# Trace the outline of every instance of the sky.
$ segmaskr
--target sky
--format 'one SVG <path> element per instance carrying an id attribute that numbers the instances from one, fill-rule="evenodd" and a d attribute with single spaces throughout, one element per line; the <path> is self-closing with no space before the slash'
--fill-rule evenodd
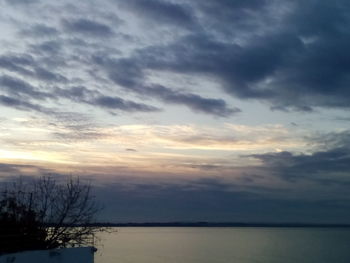
<path id="1" fill-rule="evenodd" d="M 69 175 L 79 176 L 92 182 L 96 197 L 105 207 L 99 220 L 114 222 L 159 222 L 174 221 L 350 223 L 350 1 L 344 0 L 127 0 L 44 1 L 40 0 L 0 0 L 0 179 L 5 181 L 18 176 L 50 175 L 57 177 Z"/>

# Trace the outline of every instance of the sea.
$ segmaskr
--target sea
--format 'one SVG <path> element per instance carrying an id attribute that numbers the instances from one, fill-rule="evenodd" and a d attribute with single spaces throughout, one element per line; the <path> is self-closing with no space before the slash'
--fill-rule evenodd
<path id="1" fill-rule="evenodd" d="M 350 263 L 350 228 L 282 228 L 244 227 L 167 227 L 122 227 L 113 229 L 112 233 L 104 233 L 99 236 L 100 240 L 97 244 L 98 250 L 95 254 L 95 263 Z"/>

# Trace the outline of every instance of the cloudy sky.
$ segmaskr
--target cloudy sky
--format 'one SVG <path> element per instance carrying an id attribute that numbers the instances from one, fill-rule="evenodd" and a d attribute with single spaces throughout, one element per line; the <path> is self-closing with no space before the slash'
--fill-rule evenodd
<path id="1" fill-rule="evenodd" d="M 106 221 L 196 221 L 299 222 L 350 223 L 350 1 L 344 0 L 127 0 L 44 1 L 40 0 L 0 0 L 0 142 L 0 175 L 3 180 L 20 175 L 79 175 L 93 182 L 97 197 L 106 207 L 100 218 Z"/>

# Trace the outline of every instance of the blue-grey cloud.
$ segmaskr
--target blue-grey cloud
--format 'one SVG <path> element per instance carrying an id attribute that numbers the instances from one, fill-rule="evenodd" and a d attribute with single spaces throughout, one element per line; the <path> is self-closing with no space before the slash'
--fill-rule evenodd
<path id="1" fill-rule="evenodd" d="M 346 223 L 350 218 L 349 203 L 346 198 L 332 201 L 326 200 L 312 200 L 276 198 L 268 194 L 247 192 L 243 192 L 233 186 L 228 192 L 227 185 L 215 180 L 197 180 L 192 182 L 195 186 L 187 185 L 158 185 L 145 182 L 130 186 L 116 182 L 112 182 L 107 186 L 95 188 L 96 197 L 104 203 L 106 208 L 100 216 L 101 220 L 105 220 L 117 222 L 149 222 L 200 221 L 223 222 L 290 222 L 337 223 Z"/>
<path id="2" fill-rule="evenodd" d="M 105 10 L 93 16 L 88 16 L 79 18 L 60 17 L 52 23 L 34 23 L 23 27 L 23 36 L 30 38 L 31 55 L 40 55 L 41 62 L 48 64 L 50 57 L 57 63 L 77 59 L 86 66 L 89 62 L 88 57 L 100 57 L 100 61 L 91 65 L 98 65 L 114 83 L 139 93 L 142 89 L 151 94 L 155 87 L 159 87 L 162 83 L 149 83 L 147 78 L 149 70 L 209 77 L 216 81 L 226 93 L 244 100 L 253 99 L 269 103 L 273 110 L 295 110 L 309 112 L 318 107 L 349 109 L 349 37 L 350 19 L 348 15 L 350 7 L 346 0 L 339 0 L 335 2 L 305 1 L 240 1 L 210 1 L 186 0 L 179 2 L 160 0 L 148 0 L 116 1 L 122 13 L 126 9 L 142 21 L 153 21 L 152 27 L 162 27 L 167 33 L 175 29 L 171 26 L 178 26 L 189 29 L 181 33 L 167 34 L 166 41 L 161 37 L 150 42 L 133 34 L 132 47 L 124 53 L 116 48 L 112 49 L 100 38 L 116 35 L 114 27 L 120 25 L 119 20 L 108 16 Z M 194 92 L 181 92 L 165 87 L 169 95 L 156 97 L 166 102 L 186 105 L 193 110 L 226 117 L 237 110 L 233 107 L 228 107 L 222 99 L 204 98 Z M 1 67 L 27 76 L 31 75 L 46 81 L 68 81 L 68 78 L 38 64 L 32 70 L 21 62 L 2 58 Z M 78 45 L 72 46 L 73 40 L 83 44 L 85 36 L 94 36 L 93 41 L 78 49 Z M 66 51 L 79 52 L 75 57 L 64 54 L 56 55 L 63 44 Z M 45 42 L 32 42 L 35 37 L 39 39 L 40 35 L 55 38 Z M 33 1 L 25 0 L 15 0 L 10 3 L 28 3 Z M 61 22 L 62 32 L 57 29 L 57 22 Z M 208 111 L 203 105 L 210 105 Z M 126 48 L 125 39 L 122 45 Z M 217 105 L 217 112 L 213 108 Z"/>
<path id="3" fill-rule="evenodd" d="M 116 96 L 108 96 L 96 90 L 87 89 L 86 87 L 82 86 L 72 86 L 65 89 L 60 88 L 56 88 L 52 94 L 60 98 L 65 98 L 75 102 L 82 103 L 107 109 L 114 110 L 118 110 L 132 112 L 149 112 L 160 111 L 160 109 L 156 107 L 142 103 L 139 103 L 121 98 Z"/>
<path id="4" fill-rule="evenodd" d="M 149 97 L 158 98 L 167 103 L 184 105 L 195 111 L 222 117 L 227 117 L 239 112 L 241 111 L 236 107 L 231 107 L 222 99 L 206 98 L 196 94 L 178 91 L 165 87 L 162 85 L 148 85 L 145 81 L 145 77 L 141 67 L 145 62 L 138 58 L 122 59 L 113 60 L 103 56 L 93 56 L 93 62 L 101 66 L 106 72 L 111 80 L 115 83 L 129 90 Z"/>
<path id="5" fill-rule="evenodd" d="M 201 30 L 193 31 L 168 43 L 140 48 L 133 56 L 120 59 L 115 63 L 119 70 L 108 71 L 110 78 L 114 81 L 129 88 L 137 86 L 147 87 L 144 74 L 147 69 L 169 71 L 210 76 L 220 81 L 224 90 L 228 93 L 243 99 L 255 99 L 268 101 L 273 109 L 285 110 L 292 109 L 304 111 L 311 111 L 313 107 L 349 107 L 347 83 L 348 68 L 346 26 L 350 22 L 347 13 L 349 6 L 345 1 L 340 0 L 335 4 L 310 1 L 303 5 L 300 0 L 286 6 L 290 9 L 284 14 L 271 14 L 269 10 L 281 8 L 275 1 L 221 1 L 217 2 L 185 1 L 187 4 L 154 0 L 147 2 L 140 0 L 134 0 L 121 4 L 136 12 L 140 12 L 145 17 L 161 21 L 166 25 L 186 23 L 193 26 L 197 23 L 201 25 Z M 109 25 L 90 19 L 81 18 L 61 20 L 65 30 L 100 36 L 112 35 L 113 31 Z M 175 92 L 173 96 L 158 96 L 162 100 L 175 103 L 183 103 L 195 110 L 205 112 L 200 105 L 225 105 L 218 100 L 198 102 L 198 95 Z M 213 34 L 221 29 L 229 30 L 232 23 L 228 20 L 233 14 L 236 18 L 240 16 L 239 23 L 242 28 L 232 27 L 230 37 L 248 34 L 248 41 L 242 43 Z M 55 27 L 36 23 L 31 32 L 53 34 L 57 33 Z M 38 68 L 36 75 L 48 80 L 64 80 L 63 76 L 58 78 L 42 68 Z M 12 62 L 2 64 L 22 74 L 29 74 L 28 69 Z M 272 25 L 273 19 L 279 19 L 280 25 L 267 30 L 267 25 Z M 42 50 L 52 49 L 52 45 L 46 43 L 41 46 Z M 248 33 L 256 31 L 261 33 L 254 35 Z M 256 16 L 260 9 L 262 15 Z"/>
<path id="6" fill-rule="evenodd" d="M 259 192 L 241 191 L 238 185 L 231 185 L 215 179 L 201 179 L 193 180 L 179 184 L 151 182 L 143 179 L 119 178 L 102 183 L 99 177 L 81 177 L 81 181 L 87 179 L 93 184 L 92 191 L 97 200 L 105 207 L 99 215 L 99 220 L 105 222 L 192 222 L 200 221 L 219 222 L 273 222 L 280 223 L 284 222 L 303 223 L 348 223 L 350 219 L 350 207 L 348 197 L 339 198 L 331 200 L 325 199 L 282 198 L 274 196 L 272 192 L 266 193 L 262 186 Z M 20 175 L 26 175 L 22 179 L 27 182 L 39 175 L 52 175 L 58 182 L 68 177 L 52 170 L 32 165 L 20 165 L 8 163 L 0 163 L 1 184 L 9 182 Z M 27 174 L 22 173 L 29 168 L 32 172 Z M 93 183 L 99 178 L 96 187 Z"/>
<path id="7" fill-rule="evenodd" d="M 31 66 L 34 62 L 32 56 L 28 55 L 16 55 L 10 54 L 12 55 L 4 55 L 0 56 L 0 68 L 8 70 L 12 72 L 17 72 L 24 75 L 31 75 L 32 73 L 31 71 L 26 68 L 26 66 Z"/>
<path id="8" fill-rule="evenodd" d="M 125 100 L 121 98 L 117 97 L 104 96 L 100 96 L 90 102 L 90 104 L 97 105 L 104 108 L 121 110 L 126 111 L 133 112 L 131 111 L 147 112 L 151 112 L 158 111 L 161 110 L 153 106 L 147 105 L 142 103 L 138 103 L 131 101 Z"/>
<path id="9" fill-rule="evenodd" d="M 346 132 L 322 136 L 325 143 L 320 146 L 327 149 L 317 151 L 311 154 L 294 154 L 290 152 L 255 154 L 250 156 L 262 161 L 264 165 L 264 168 L 268 168 L 270 172 L 274 175 L 289 181 L 307 180 L 318 183 L 335 184 L 346 185 L 350 184 L 350 179 L 348 176 L 350 173 L 350 134 L 349 131 Z"/>
<path id="10" fill-rule="evenodd" d="M 155 45 L 139 50 L 136 57 L 132 58 L 142 70 L 146 69 L 165 70 L 184 73 L 211 76 L 220 81 L 224 90 L 229 93 L 242 99 L 255 99 L 270 102 L 272 109 L 310 111 L 315 107 L 349 108 L 350 103 L 349 98 L 349 37 L 350 19 L 348 15 L 350 7 L 347 1 L 341 0 L 336 2 L 294 1 L 288 5 L 287 1 L 279 4 L 273 1 L 209 1 L 204 3 L 192 0 L 188 2 L 196 12 L 203 15 L 200 23 L 204 29 L 192 32 L 168 44 Z M 119 83 L 126 85 L 134 84 L 136 74 L 119 77 Z M 229 38 L 249 35 L 248 40 L 242 43 Z M 270 12 L 284 7 L 290 8 L 284 15 Z M 219 37 L 214 34 L 223 30 L 229 32 L 227 40 L 224 35 Z M 168 14 L 168 9 L 158 8 L 156 12 L 164 15 Z M 241 28 L 237 28 L 232 20 L 232 15 L 236 18 Z M 133 1 L 132 5 L 142 6 L 143 1 Z M 174 24 L 182 20 L 174 16 Z M 164 6 L 170 3 L 166 1 L 161 1 Z M 134 69 L 127 69 L 133 74 Z M 275 26 L 278 20 L 279 26 Z"/>
<path id="11" fill-rule="evenodd" d="M 62 75 L 58 73 L 54 73 L 42 67 L 36 67 L 34 71 L 34 76 L 39 79 L 43 81 L 49 82 L 60 83 L 67 83 L 68 81 L 68 79 Z"/>
<path id="12" fill-rule="evenodd" d="M 45 41 L 34 44 L 31 45 L 32 50 L 36 53 L 45 55 L 46 54 L 52 54 L 52 55 L 56 54 L 60 52 L 63 44 L 61 42 L 53 40 L 48 40 L 50 41 Z"/>
<path id="13" fill-rule="evenodd" d="M 214 116 L 227 117 L 232 115 L 241 111 L 241 110 L 236 107 L 234 108 L 230 108 L 225 101 L 226 100 L 221 99 L 205 98 L 200 96 L 196 94 L 179 92 L 180 91 L 175 91 L 160 85 L 155 85 L 155 86 L 144 88 L 144 92 L 155 97 L 160 97 L 163 101 L 175 104 L 182 104 L 187 106 L 193 110 L 199 112 L 214 115 Z"/>
<path id="14" fill-rule="evenodd" d="M 71 32 L 76 33 L 101 37 L 108 37 L 114 34 L 112 28 L 105 24 L 100 22 L 88 19 L 82 18 L 78 19 L 72 20 L 66 20 L 68 19 L 63 20 L 62 23 L 65 29 Z"/>
<path id="15" fill-rule="evenodd" d="M 0 103 L 5 106 L 11 107 L 22 110 L 34 110 L 42 113 L 51 114 L 56 114 L 56 110 L 49 110 L 44 107 L 40 106 L 39 101 L 50 99 L 52 100 L 67 99 L 78 103 L 82 103 L 102 108 L 113 110 L 119 110 L 129 112 L 150 112 L 159 111 L 159 108 L 142 103 L 138 103 L 113 96 L 106 96 L 97 91 L 90 90 L 81 86 L 74 86 L 66 89 L 58 88 L 57 87 L 50 92 L 44 92 L 39 90 L 30 84 L 20 79 L 6 75 L 0 76 L 0 91 L 5 91 L 7 95 L 1 97 Z M 37 104 L 33 104 L 27 100 L 33 100 L 38 102 Z"/>
<path id="16" fill-rule="evenodd" d="M 80 102 L 88 101 L 92 97 L 100 95 L 101 94 L 97 91 L 91 90 L 83 86 L 70 86 L 66 88 L 61 88 L 57 87 L 55 88 L 53 93 L 57 96 L 59 97 L 68 99 L 73 101 Z"/>
<path id="17" fill-rule="evenodd" d="M 53 37 L 54 36 L 60 33 L 59 32 L 55 27 L 49 26 L 41 23 L 39 24 L 35 24 L 28 27 L 24 29 L 20 30 L 20 34 L 26 36 L 37 38 Z"/>
<path id="18" fill-rule="evenodd" d="M 233 1 L 229 0 L 215 1 L 205 1 L 205 2 L 198 0 L 191 0 L 193 1 L 188 1 L 194 3 L 200 7 L 201 9 L 205 10 L 209 13 L 212 13 L 213 16 L 217 16 L 216 12 L 220 12 L 224 13 L 226 12 L 230 13 L 244 9 L 252 10 L 256 10 L 258 8 L 262 8 L 267 5 L 265 4 L 269 1 L 263 0 L 237 0 Z"/>
<path id="19" fill-rule="evenodd" d="M 139 16 L 141 16 L 144 18 L 149 19 L 159 25 L 175 26 L 188 27 L 192 28 L 196 24 L 194 16 L 190 6 L 188 5 L 185 6 L 174 2 L 157 0 L 132 0 L 128 1 L 119 1 L 120 6 L 125 7 L 134 12 Z"/>
<path id="20" fill-rule="evenodd" d="M 29 102 L 19 99 L 7 96 L 1 95 L 0 96 L 0 103 L 1 105 L 13 108 L 24 111 L 33 111 L 42 113 L 46 113 L 49 111 L 43 107 L 37 104 L 33 104 Z"/>
<path id="21" fill-rule="evenodd" d="M 4 173 L 19 174 L 19 172 L 18 165 L 14 164 L 12 164 L 0 163 L 0 170 Z"/>
<path id="22" fill-rule="evenodd" d="M 10 163 L 0 163 L 0 176 L 4 176 L 4 180 L 6 178 L 10 178 L 7 176 L 10 176 L 18 178 L 22 173 L 22 169 L 33 169 L 37 171 L 42 172 L 46 170 L 40 167 L 33 165 L 22 164 Z"/>
<path id="23" fill-rule="evenodd" d="M 39 91 L 33 86 L 25 81 L 17 78 L 6 75 L 2 75 L 1 77 L 0 75 L 0 90 L 4 91 L 4 90 L 9 94 L 14 95 L 18 97 L 29 98 L 34 98 L 38 100 L 41 100 L 46 98 L 50 96 L 48 93 Z"/>
<path id="24" fill-rule="evenodd" d="M 40 0 L 5 0 L 6 3 L 13 5 L 27 5 L 40 2 Z"/>
<path id="25" fill-rule="evenodd" d="M 55 73 L 37 64 L 39 64 L 31 55 L 23 54 L 10 54 L 8 55 L 4 55 L 0 56 L 0 68 L 8 70 L 8 71 L 17 73 L 21 75 L 31 77 L 40 80 L 50 82 L 62 82 L 64 83 L 68 81 L 66 77 L 58 73 Z"/>

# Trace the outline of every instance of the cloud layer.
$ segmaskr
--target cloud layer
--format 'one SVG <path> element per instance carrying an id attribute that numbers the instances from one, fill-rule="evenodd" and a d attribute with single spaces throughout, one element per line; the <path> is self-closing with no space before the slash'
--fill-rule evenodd
<path id="1" fill-rule="evenodd" d="M 200 88 L 187 83 L 181 87 L 168 82 L 164 83 L 152 79 L 152 72 L 197 76 L 209 78 L 219 83 L 219 93 L 245 100 L 254 100 L 268 102 L 272 109 L 308 111 L 318 107 L 346 109 L 350 106 L 348 88 L 349 77 L 348 52 L 349 4 L 342 0 L 330 3 L 315 1 L 208 1 L 184 0 L 175 3 L 165 0 L 105 1 L 105 9 L 102 4 L 92 13 L 93 7 L 86 3 L 79 7 L 69 4 L 45 4 L 38 1 L 4 1 L 1 6 L 10 10 L 11 20 L 3 19 L 10 31 L 16 26 L 18 34 L 26 40 L 22 46 L 11 50 L 4 48 L 0 58 L 0 67 L 25 82 L 41 81 L 41 88 L 50 93 L 53 87 L 77 82 L 107 95 L 109 85 L 116 97 L 119 88 L 142 96 L 152 103 L 152 99 L 177 105 L 183 105 L 195 111 L 216 116 L 227 117 L 240 111 L 235 105 L 230 105 L 225 99 L 202 96 Z M 28 17 L 26 23 L 21 22 L 21 5 L 41 13 L 36 19 Z M 45 19 L 59 9 L 57 19 Z M 72 16 L 70 10 L 79 10 L 78 15 Z M 105 81 L 105 85 L 96 83 L 97 78 Z M 137 107 L 140 112 L 151 107 Z M 155 35 L 162 36 L 155 39 Z"/>
<path id="2" fill-rule="evenodd" d="M 131 219 L 140 208 L 140 217 L 152 219 L 153 207 L 162 208 L 165 220 L 191 215 L 189 219 L 212 218 L 206 205 L 223 219 L 232 220 L 242 212 L 242 220 L 252 219 L 256 209 L 262 208 L 261 220 L 285 219 L 292 214 L 298 219 L 312 220 L 312 211 L 326 221 L 350 218 L 348 200 L 350 149 L 348 113 L 350 105 L 350 15 L 350 4 L 345 0 L 324 1 L 310 0 L 207 0 L 111 0 L 71 2 L 66 0 L 51 2 L 39 0 L 0 0 L 1 49 L 0 54 L 0 175 L 4 177 L 13 174 L 77 173 L 93 179 L 103 200 L 121 200 L 114 208 Z M 137 210 L 128 211 L 127 201 Z"/>

